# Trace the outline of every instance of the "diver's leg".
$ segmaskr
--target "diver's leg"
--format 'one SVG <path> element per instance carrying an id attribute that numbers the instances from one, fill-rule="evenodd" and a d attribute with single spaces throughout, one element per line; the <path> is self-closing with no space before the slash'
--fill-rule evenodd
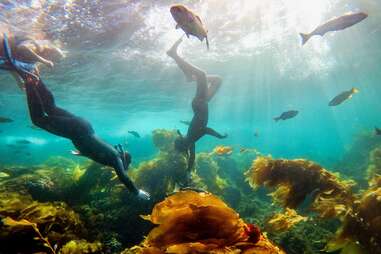
<path id="1" fill-rule="evenodd" d="M 227 137 L 227 134 L 225 134 L 223 135 L 214 130 L 214 129 L 207 127 L 206 130 L 206 134 L 209 135 L 213 136 L 220 139 L 223 139 Z"/>
<path id="2" fill-rule="evenodd" d="M 47 88 L 45 84 L 44 84 L 41 79 L 38 84 L 35 86 L 39 95 L 41 99 L 41 102 L 43 106 L 45 113 L 49 115 L 50 116 L 59 116 L 71 118 L 76 118 L 76 116 L 69 112 L 61 108 L 56 106 L 55 100 L 53 95 L 51 91 Z"/>
<path id="3" fill-rule="evenodd" d="M 70 139 L 74 139 L 80 135 L 79 131 L 84 132 L 89 130 L 90 126 L 86 125 L 84 121 L 77 117 L 73 117 L 70 113 L 68 114 L 54 115 L 50 115 L 46 113 L 45 106 L 43 102 L 45 99 L 39 92 L 37 88 L 40 84 L 36 85 L 33 83 L 27 83 L 25 84 L 27 97 L 29 111 L 32 123 L 37 126 L 55 135 L 63 137 Z"/>
<path id="4" fill-rule="evenodd" d="M 167 51 L 168 56 L 169 56 L 174 59 L 180 69 L 182 70 L 186 77 L 188 81 L 196 81 L 203 78 L 206 75 L 204 71 L 186 61 L 177 54 L 177 49 L 179 45 L 182 41 L 181 37 L 171 48 L 171 49 Z"/>
<path id="5" fill-rule="evenodd" d="M 210 83 L 208 90 L 208 101 L 210 101 L 214 96 L 219 89 L 222 83 L 222 78 L 216 75 L 208 75 L 207 78 L 209 85 Z"/>

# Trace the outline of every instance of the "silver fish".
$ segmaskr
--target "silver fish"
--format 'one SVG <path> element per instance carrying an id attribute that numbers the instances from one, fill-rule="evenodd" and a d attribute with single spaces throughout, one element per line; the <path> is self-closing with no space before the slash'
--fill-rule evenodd
<path id="1" fill-rule="evenodd" d="M 349 13 L 339 17 L 331 19 L 331 20 L 321 25 L 314 29 L 311 33 L 307 34 L 303 33 L 299 33 L 302 38 L 302 45 L 303 45 L 313 36 L 317 35 L 324 36 L 327 32 L 343 30 L 356 24 L 368 17 L 368 14 L 367 14 L 363 12 L 360 12 L 356 13 Z"/>

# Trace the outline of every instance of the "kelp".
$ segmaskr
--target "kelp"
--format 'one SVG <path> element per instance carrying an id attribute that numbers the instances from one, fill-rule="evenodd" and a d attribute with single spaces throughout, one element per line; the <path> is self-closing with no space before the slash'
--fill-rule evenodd
<path id="1" fill-rule="evenodd" d="M 303 203 L 310 202 L 309 206 L 311 210 L 316 212 L 323 218 L 330 218 L 344 215 L 347 208 L 351 207 L 354 200 L 351 189 L 354 184 L 350 181 L 341 180 L 339 176 L 332 173 L 323 168 L 319 165 L 310 161 L 301 159 L 293 160 L 282 160 L 284 159 L 275 160 L 269 157 L 259 157 L 253 163 L 251 168 L 246 174 L 248 180 L 251 186 L 255 188 L 259 186 L 265 186 L 271 188 L 275 188 L 275 191 L 271 194 L 275 201 L 285 207 L 295 209 Z"/>
<path id="2" fill-rule="evenodd" d="M 79 254 L 94 253 L 92 254 L 102 253 L 102 244 L 99 242 L 90 243 L 85 240 L 72 240 L 65 244 L 59 252 L 59 254 Z"/>
<path id="3" fill-rule="evenodd" d="M 157 129 L 152 132 L 152 139 L 155 146 L 161 152 L 166 152 L 173 151 L 174 149 L 174 142 L 178 135 L 176 131 L 170 131 L 163 129 Z"/>
<path id="4" fill-rule="evenodd" d="M 31 222 L 25 219 L 22 219 L 18 221 L 14 220 L 10 217 L 6 217 L 6 218 L 2 220 L 3 225 L 5 225 L 10 231 L 15 232 L 21 230 L 25 230 L 25 228 L 32 228 L 36 234 L 38 236 L 34 239 L 41 241 L 43 244 L 43 246 L 47 247 L 52 254 L 56 254 L 56 250 L 52 246 L 49 241 L 48 238 L 43 236 L 39 230 L 36 223 Z"/>
<path id="5" fill-rule="evenodd" d="M 195 173 L 192 177 L 197 187 L 211 192 L 217 194 L 223 194 L 224 190 L 228 185 L 225 179 L 222 178 L 219 174 L 219 167 L 217 163 L 214 159 L 212 155 L 208 153 L 199 153 L 196 158 L 195 165 Z"/>
<path id="6" fill-rule="evenodd" d="M 294 210 L 287 207 L 283 213 L 278 213 L 276 214 L 266 222 L 266 230 L 270 232 L 284 232 L 290 229 L 297 224 L 304 221 L 307 221 L 308 218 L 300 215 Z"/>
<path id="7" fill-rule="evenodd" d="M 381 189 L 380 184 L 381 182 L 379 176 L 377 176 L 371 180 L 369 189 L 363 192 L 361 196 L 355 203 L 351 210 L 347 214 L 340 229 L 336 232 L 336 237 L 329 242 L 326 248 L 327 251 L 335 251 L 339 249 L 343 249 L 342 253 L 346 253 L 350 250 L 354 253 L 381 253 Z"/>
<path id="8" fill-rule="evenodd" d="M 127 250 L 122 253 L 190 253 L 264 253 L 283 253 L 279 248 L 273 245 L 261 234 L 259 229 L 255 226 L 244 222 L 234 210 L 229 207 L 221 200 L 212 194 L 204 193 L 198 193 L 191 191 L 183 191 L 175 194 L 167 198 L 163 201 L 155 205 L 151 215 L 144 217 L 158 226 L 151 231 L 141 245 Z"/>
<path id="9" fill-rule="evenodd" d="M 379 147 L 377 147 L 370 152 L 369 157 L 369 163 L 367 169 L 367 178 L 370 179 L 377 175 L 381 175 L 381 148 Z"/>

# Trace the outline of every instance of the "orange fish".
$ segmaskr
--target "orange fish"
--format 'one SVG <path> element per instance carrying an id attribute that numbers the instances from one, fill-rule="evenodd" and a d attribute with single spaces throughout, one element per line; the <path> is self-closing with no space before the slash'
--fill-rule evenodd
<path id="1" fill-rule="evenodd" d="M 231 155 L 233 151 L 233 149 L 231 147 L 227 146 L 218 146 L 212 151 L 217 155 L 221 155 L 219 156 L 226 155 Z"/>
<path id="2" fill-rule="evenodd" d="M 209 48 L 209 43 L 207 34 L 208 32 L 204 25 L 203 24 L 199 16 L 185 6 L 180 4 L 176 4 L 178 5 L 173 5 L 170 9 L 171 14 L 174 19 L 177 23 L 176 28 L 177 29 L 181 28 L 184 31 L 189 39 L 189 35 L 192 35 L 196 37 L 201 41 L 205 40 L 206 38 L 206 43 L 208 50 Z"/>

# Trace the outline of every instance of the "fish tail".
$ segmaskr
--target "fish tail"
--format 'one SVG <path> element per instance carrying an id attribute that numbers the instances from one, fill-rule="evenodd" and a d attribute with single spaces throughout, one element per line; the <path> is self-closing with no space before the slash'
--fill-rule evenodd
<path id="1" fill-rule="evenodd" d="M 275 120 L 277 122 L 282 118 L 280 117 L 276 117 L 272 119 Z"/>
<path id="2" fill-rule="evenodd" d="M 209 41 L 207 35 L 206 37 L 206 42 L 207 50 L 209 50 Z"/>
<path id="3" fill-rule="evenodd" d="M 300 33 L 300 35 L 302 39 L 302 45 L 304 45 L 311 37 L 311 35 L 310 34 Z"/>

